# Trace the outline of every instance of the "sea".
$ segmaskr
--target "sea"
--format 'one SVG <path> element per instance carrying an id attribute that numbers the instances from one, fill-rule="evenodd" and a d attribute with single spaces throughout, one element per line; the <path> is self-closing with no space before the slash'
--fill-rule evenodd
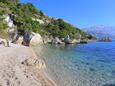
<path id="1" fill-rule="evenodd" d="M 47 67 L 46 70 L 47 72 L 56 83 L 59 86 L 115 86 L 115 41 L 111 42 L 90 42 L 86 44 L 65 45 L 52 45 L 48 44 L 44 45 L 39 45 L 35 47 L 34 48 L 34 49 L 39 57 L 41 57 L 45 62 Z"/>

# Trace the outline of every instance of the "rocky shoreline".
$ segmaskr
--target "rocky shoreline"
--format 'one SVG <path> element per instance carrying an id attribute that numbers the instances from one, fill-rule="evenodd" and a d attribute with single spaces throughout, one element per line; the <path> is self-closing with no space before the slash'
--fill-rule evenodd
<path id="1" fill-rule="evenodd" d="M 10 47 L 8 47 L 0 46 L 1 50 L 0 48 L 0 62 L 1 60 L 0 65 L 0 85 L 3 86 L 56 86 L 56 85 L 50 78 L 47 74 L 45 70 L 46 66 L 45 63 L 41 58 L 37 57 L 35 53 L 31 48 L 15 44 L 10 44 Z"/>
<path id="2" fill-rule="evenodd" d="M 27 46 L 35 45 L 40 44 L 44 44 L 48 43 L 53 44 L 63 44 L 61 45 L 66 44 L 76 44 L 83 43 L 87 43 L 89 39 L 90 40 L 93 39 L 92 36 L 87 34 L 86 37 L 82 36 L 83 35 L 83 31 L 82 34 L 79 32 L 75 32 L 73 36 L 72 34 L 74 33 L 69 34 L 69 33 L 63 36 L 55 35 L 55 36 L 52 34 L 51 33 L 47 34 L 41 34 L 27 29 L 23 30 L 25 29 L 17 29 L 15 26 L 15 21 L 13 19 L 14 15 L 12 14 L 4 14 L 3 16 L 3 20 L 6 25 L 7 25 L 7 30 L 5 31 L 9 34 L 6 36 L 8 36 L 7 40 L 8 38 L 12 43 L 19 44 Z"/>

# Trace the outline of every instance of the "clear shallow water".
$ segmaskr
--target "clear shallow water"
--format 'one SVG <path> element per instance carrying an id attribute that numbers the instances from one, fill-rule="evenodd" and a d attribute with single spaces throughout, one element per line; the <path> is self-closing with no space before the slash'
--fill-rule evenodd
<path id="1" fill-rule="evenodd" d="M 47 70 L 48 72 L 59 86 L 115 86 L 115 41 L 113 42 L 94 42 L 86 44 L 72 45 L 65 46 L 55 45 L 51 45 L 37 46 L 35 49 L 38 55 L 43 58 L 46 62 L 47 66 Z"/>

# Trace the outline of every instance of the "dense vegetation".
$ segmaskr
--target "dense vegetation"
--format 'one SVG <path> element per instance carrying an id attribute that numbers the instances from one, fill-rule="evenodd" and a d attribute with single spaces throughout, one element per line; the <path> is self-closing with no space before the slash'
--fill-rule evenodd
<path id="1" fill-rule="evenodd" d="M 30 3 L 25 3 L 27 4 L 21 3 L 20 4 L 18 0 L 0 0 L 0 16 L 2 16 L 4 14 L 12 14 L 11 17 L 14 23 L 15 27 L 17 27 L 18 30 L 27 30 L 32 31 L 38 33 L 40 33 L 42 35 L 52 35 L 54 37 L 58 37 L 62 38 L 67 36 L 68 35 L 73 38 L 74 38 L 76 37 L 76 33 L 82 34 L 81 35 L 83 39 L 89 38 L 87 39 L 91 39 L 93 38 L 92 36 L 87 34 L 84 32 L 83 32 L 79 29 L 73 26 L 61 19 L 59 19 L 49 18 L 48 16 L 44 15 L 44 13 L 42 11 L 38 10 Z M 0 30 L 3 29 L 7 28 L 5 27 L 7 26 L 2 23 L 0 23 Z M 36 20 L 38 19 L 41 20 L 45 23 L 44 24 L 40 24 L 40 22 Z M 1 22 L 2 22 L 2 18 L 0 21 Z"/>

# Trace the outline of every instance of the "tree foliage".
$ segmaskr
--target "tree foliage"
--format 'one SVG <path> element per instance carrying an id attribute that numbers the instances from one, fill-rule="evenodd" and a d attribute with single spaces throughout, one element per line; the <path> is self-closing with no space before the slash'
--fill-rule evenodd
<path id="1" fill-rule="evenodd" d="M 7 14 L 12 14 L 11 16 L 15 26 L 16 26 L 18 30 L 24 30 L 21 32 L 24 32 L 26 30 L 32 31 L 38 33 L 40 33 L 42 35 L 47 35 L 45 34 L 51 35 L 55 37 L 58 37 L 63 38 L 67 36 L 68 35 L 72 38 L 76 38 L 76 33 L 77 33 L 81 34 L 82 38 L 91 38 L 91 34 L 90 36 L 86 36 L 89 34 L 85 34 L 87 33 L 81 31 L 80 29 L 75 27 L 61 19 L 57 19 L 51 18 L 45 15 L 44 14 L 41 10 L 37 10 L 34 6 L 33 4 L 29 3 L 23 4 L 25 3 L 19 3 L 19 1 L 17 0 L 0 0 L 0 7 L 5 9 L 3 10 L 4 9 L 0 9 L 0 15 Z M 39 21 L 35 20 L 33 20 L 33 18 L 35 19 L 39 19 L 45 22 L 45 24 L 40 24 Z M 0 27 L 0 28 L 4 28 L 4 26 L 1 22 Z M 47 21 L 49 22 L 46 22 Z"/>
<path id="2" fill-rule="evenodd" d="M 0 0 L 0 2 L 7 3 L 11 2 L 14 3 L 18 3 L 20 1 L 18 0 Z"/>

